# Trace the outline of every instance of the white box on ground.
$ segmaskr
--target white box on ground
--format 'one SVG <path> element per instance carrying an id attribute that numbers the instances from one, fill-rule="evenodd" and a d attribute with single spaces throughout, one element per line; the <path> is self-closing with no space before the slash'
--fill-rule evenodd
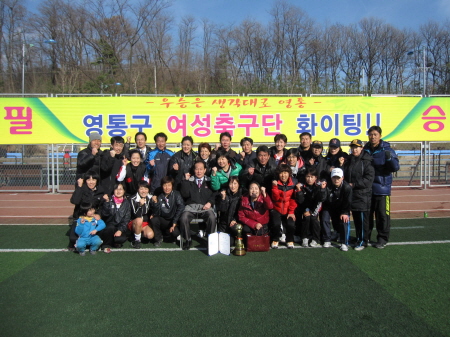
<path id="1" fill-rule="evenodd" d="M 208 235 L 208 255 L 211 256 L 216 254 L 219 253 L 226 255 L 230 255 L 230 235 L 226 233 L 221 232 L 217 232 Z"/>

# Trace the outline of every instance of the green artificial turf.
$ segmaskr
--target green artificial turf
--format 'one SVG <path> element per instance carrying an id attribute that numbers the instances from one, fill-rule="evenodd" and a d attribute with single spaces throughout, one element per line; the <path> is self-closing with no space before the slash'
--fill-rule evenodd
<path id="1" fill-rule="evenodd" d="M 0 312 L 2 316 L 2 336 L 64 336 L 68 335 L 123 336 L 174 336 L 185 335 L 208 336 L 266 336 L 293 335 L 316 336 L 450 336 L 450 329 L 448 317 L 450 269 L 448 265 L 450 244 L 427 244 L 423 245 L 388 245 L 383 251 L 370 247 L 362 251 L 340 252 L 337 248 L 281 249 L 263 253 L 250 253 L 242 257 L 218 255 L 208 257 L 206 251 L 135 251 L 81 256 L 68 252 L 33 253 L 29 252 L 0 253 Z M 27 226 L 9 225 L 0 227 L 0 249 L 60 249 L 68 246 L 67 226 Z M 449 219 L 434 219 L 392 220 L 391 242 L 404 242 L 450 240 Z M 164 243 L 162 248 L 176 248 L 174 244 Z M 150 242 L 143 248 L 154 248 Z M 374 230 L 372 241 L 377 238 Z"/>
<path id="2" fill-rule="evenodd" d="M 210 258 L 200 251 L 124 253 L 100 254 L 82 257 L 71 253 L 48 253 L 0 283 L 0 310 L 7 319 L 1 326 L 5 336 L 37 335 L 41 336 L 84 335 L 143 335 L 255 336 L 298 335 L 314 336 L 323 335 L 343 336 L 358 335 L 359 330 L 364 336 L 401 335 L 440 336 L 439 330 L 425 320 L 348 258 L 353 252 L 343 253 L 336 249 L 299 249 L 273 251 L 266 253 L 250 253 L 243 257 L 217 255 Z M 385 254 L 388 250 L 380 252 L 374 249 L 374 253 Z M 1 255 L 11 256 L 17 253 L 5 253 Z"/>
<path id="3" fill-rule="evenodd" d="M 432 245 L 397 246 L 388 247 L 380 252 L 369 249 L 365 250 L 359 254 L 347 254 L 349 259 L 373 280 L 383 287 L 389 294 L 409 307 L 411 311 L 415 313 L 444 334 L 450 335 L 449 307 L 450 303 L 450 267 L 449 263 L 450 249 L 450 244 L 434 244 Z"/>

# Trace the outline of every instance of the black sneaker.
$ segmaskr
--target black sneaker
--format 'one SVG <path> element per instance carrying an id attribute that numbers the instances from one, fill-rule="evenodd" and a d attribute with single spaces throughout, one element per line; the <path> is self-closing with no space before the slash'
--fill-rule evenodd
<path id="1" fill-rule="evenodd" d="M 136 249 L 140 249 L 141 247 L 141 241 L 132 241 L 131 244 L 132 247 Z"/>
<path id="2" fill-rule="evenodd" d="M 387 243 L 378 242 L 375 246 L 375 248 L 380 249 L 381 249 L 385 248 L 386 244 Z"/>
<path id="3" fill-rule="evenodd" d="M 158 240 L 154 242 L 154 247 L 158 247 L 157 248 L 161 247 L 162 240 Z"/>

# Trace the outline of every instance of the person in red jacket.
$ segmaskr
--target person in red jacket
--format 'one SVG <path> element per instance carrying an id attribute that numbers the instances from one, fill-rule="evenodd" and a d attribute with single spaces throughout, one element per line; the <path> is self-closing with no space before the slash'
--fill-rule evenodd
<path id="1" fill-rule="evenodd" d="M 238 213 L 238 218 L 240 223 L 243 224 L 243 234 L 262 235 L 267 234 L 269 231 L 268 225 L 270 220 L 270 211 L 273 207 L 272 201 L 265 188 L 260 186 L 258 182 L 252 182 L 249 186 L 249 192 L 242 197 L 240 207 Z"/>
<path id="2" fill-rule="evenodd" d="M 297 205 L 303 201 L 303 193 L 299 193 L 301 190 L 301 185 L 296 179 L 291 177 L 292 171 L 290 167 L 286 164 L 280 164 L 276 170 L 276 176 L 278 180 L 273 180 L 272 185 L 272 195 L 273 209 L 271 213 L 272 217 L 272 249 L 277 249 L 280 238 L 280 235 L 282 231 L 281 226 L 285 226 L 286 236 L 287 248 L 294 248 L 294 244 L 295 222 L 296 218 L 294 213 Z"/>

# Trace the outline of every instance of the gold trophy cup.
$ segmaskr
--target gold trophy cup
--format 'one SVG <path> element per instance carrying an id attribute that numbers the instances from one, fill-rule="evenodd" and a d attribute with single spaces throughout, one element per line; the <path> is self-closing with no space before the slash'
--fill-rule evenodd
<path id="1" fill-rule="evenodd" d="M 236 239 L 235 249 L 233 250 L 233 254 L 237 256 L 241 256 L 246 255 L 246 253 L 243 241 L 242 234 L 242 230 L 243 228 L 241 224 L 236 224 L 236 229 L 238 233 Z"/>

